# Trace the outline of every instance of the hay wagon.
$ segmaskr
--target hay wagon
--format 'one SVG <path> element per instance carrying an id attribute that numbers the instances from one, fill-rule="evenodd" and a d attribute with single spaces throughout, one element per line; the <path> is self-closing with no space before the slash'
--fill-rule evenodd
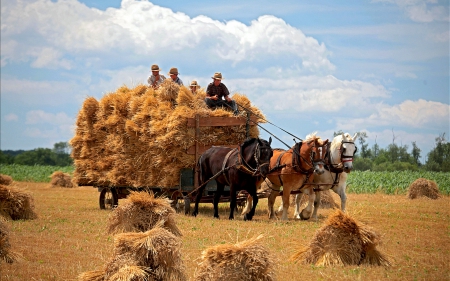
<path id="1" fill-rule="evenodd" d="M 118 200 L 125 198 L 133 191 L 143 191 L 152 192 L 158 196 L 166 196 L 172 200 L 173 207 L 179 212 L 190 213 L 190 202 L 194 202 L 198 185 L 197 175 L 198 171 L 196 165 L 191 168 L 184 168 L 180 170 L 178 185 L 169 187 L 155 186 L 144 186 L 140 187 L 103 185 L 96 183 L 91 184 L 99 190 L 99 203 L 100 209 L 111 209 L 118 205 Z M 259 120 L 253 115 L 247 115 L 247 117 L 200 117 L 197 115 L 193 118 L 187 118 L 187 126 L 195 129 L 195 139 L 200 139 L 200 127 L 213 127 L 242 126 L 246 126 L 245 137 L 249 137 L 250 122 L 255 123 Z M 213 195 L 217 189 L 216 182 L 212 180 L 207 183 L 201 202 L 202 203 L 213 203 Z M 195 145 L 186 150 L 186 154 L 193 155 L 197 160 L 210 146 L 202 145 L 195 141 Z M 224 192 L 221 197 L 221 202 L 230 202 L 229 186 L 226 186 Z M 238 206 L 242 207 L 245 203 L 247 196 L 245 193 L 239 193 L 237 197 Z M 238 147 L 238 144 L 224 144 L 223 146 L 234 148 Z"/>

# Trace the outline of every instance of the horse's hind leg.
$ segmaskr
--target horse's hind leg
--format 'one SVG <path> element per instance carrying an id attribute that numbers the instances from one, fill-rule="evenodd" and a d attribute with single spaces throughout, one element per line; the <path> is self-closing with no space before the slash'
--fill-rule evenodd
<path id="1" fill-rule="evenodd" d="M 279 194 L 279 192 L 277 191 L 272 190 L 269 195 L 268 198 L 268 213 L 269 219 L 273 219 L 275 218 L 274 205 L 276 198 Z"/>
<path id="2" fill-rule="evenodd" d="M 311 218 L 316 219 L 317 219 L 317 213 L 319 208 L 320 208 L 321 193 L 319 190 L 318 192 L 314 192 L 315 194 L 314 204 L 314 208 Z"/>
<path id="3" fill-rule="evenodd" d="M 217 183 L 217 190 L 214 196 L 213 202 L 214 208 L 214 218 L 219 218 L 218 209 L 218 204 L 220 200 L 220 198 L 222 194 L 224 189 L 224 185 L 222 184 Z"/>
<path id="4" fill-rule="evenodd" d="M 295 200 L 295 207 L 294 218 L 299 219 L 300 219 L 300 209 L 302 197 L 303 197 L 303 193 L 298 193 L 297 195 L 296 193 Z"/>
<path id="5" fill-rule="evenodd" d="M 253 201 L 253 197 L 249 195 L 248 194 L 246 204 L 241 214 L 242 215 L 244 216 L 245 214 L 249 213 L 252 207 Z"/>

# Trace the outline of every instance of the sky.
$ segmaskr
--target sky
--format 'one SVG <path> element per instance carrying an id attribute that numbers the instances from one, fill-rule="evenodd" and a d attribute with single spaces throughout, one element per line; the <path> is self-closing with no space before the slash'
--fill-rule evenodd
<path id="1" fill-rule="evenodd" d="M 79 0 L 1 0 L 1 150 L 28 150 L 40 147 L 52 148 L 55 143 L 70 140 L 74 135 L 76 117 L 86 97 L 98 98 L 124 85 L 131 87 L 146 83 L 152 64 L 158 64 L 164 74 L 176 66 L 185 85 L 196 79 L 203 88 L 207 86 L 215 72 L 221 72 L 229 92 L 244 94 L 261 110 L 272 124 L 263 127 L 289 145 L 294 143 L 291 134 L 301 138 L 312 132 L 331 140 L 334 132 L 366 132 L 369 147 L 376 143 L 383 149 L 393 142 L 399 145 L 407 145 L 410 152 L 414 141 L 421 150 L 422 162 L 426 160 L 427 153 L 435 146 L 435 138 L 443 134 L 448 139 L 450 129 L 449 54 L 449 0 L 298 1 L 292 0 L 265 1 L 207 0 L 193 1 Z M 276 140 L 271 147 L 287 148 Z M 261 130 L 261 137 L 268 140 L 269 134 Z"/>

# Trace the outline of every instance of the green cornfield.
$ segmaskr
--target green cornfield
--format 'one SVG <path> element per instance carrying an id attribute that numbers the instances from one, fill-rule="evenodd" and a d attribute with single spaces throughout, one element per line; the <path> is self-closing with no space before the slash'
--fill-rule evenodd
<path id="1" fill-rule="evenodd" d="M 7 164 L 0 164 L 0 173 L 2 174 L 11 176 L 15 181 L 41 182 L 50 182 L 50 177 L 53 172 L 57 171 L 61 171 L 67 173 L 72 174 L 74 170 L 74 166 L 67 166 L 63 167 L 55 166 L 42 166 L 38 165 L 32 166 L 13 164 L 5 165 Z"/>
<path id="2" fill-rule="evenodd" d="M 348 175 L 347 184 L 347 193 L 374 193 L 379 192 L 387 194 L 406 194 L 409 186 L 412 183 L 419 178 L 423 178 L 437 182 L 441 194 L 450 195 L 450 173 L 425 171 L 404 171 L 384 172 L 362 171 L 353 171 Z"/>

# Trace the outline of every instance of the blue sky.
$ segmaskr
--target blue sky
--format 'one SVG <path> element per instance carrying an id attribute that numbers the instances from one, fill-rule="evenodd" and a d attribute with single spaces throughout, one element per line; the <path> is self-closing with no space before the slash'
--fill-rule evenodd
<path id="1" fill-rule="evenodd" d="M 317 1 L 205 1 L 111 1 L 65 0 L 11 1 L 1 0 L 1 150 L 33 149 L 39 147 L 53 147 L 54 143 L 73 138 L 76 115 L 86 97 L 93 96 L 99 99 L 106 93 L 114 91 L 124 84 L 130 87 L 146 82 L 151 64 L 158 63 L 164 74 L 172 67 L 177 67 L 185 84 L 195 79 L 204 87 L 209 83 L 214 72 L 222 72 L 229 91 L 247 95 L 251 101 L 263 111 L 269 121 L 299 137 L 315 131 L 323 138 L 332 138 L 334 132 L 340 130 L 353 134 L 359 131 L 367 133 L 369 145 L 378 144 L 384 148 L 394 140 L 399 145 L 409 145 L 415 141 L 422 151 L 422 162 L 434 146 L 436 137 L 442 134 L 449 135 L 449 1 L 429 0 Z M 292 137 L 272 126 L 266 124 L 267 129 L 288 144 L 293 144 Z M 274 147 L 285 147 L 276 141 Z"/>

